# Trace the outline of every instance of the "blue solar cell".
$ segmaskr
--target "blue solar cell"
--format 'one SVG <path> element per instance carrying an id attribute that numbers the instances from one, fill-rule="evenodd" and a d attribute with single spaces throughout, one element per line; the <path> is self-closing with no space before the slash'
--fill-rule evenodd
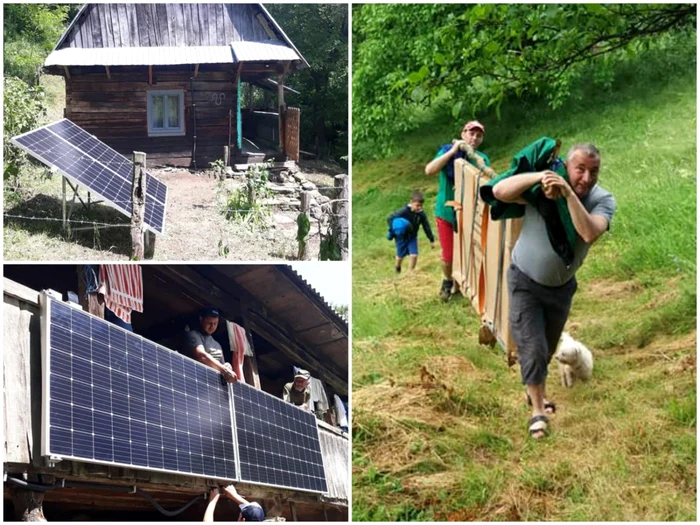
<path id="1" fill-rule="evenodd" d="M 237 479 L 230 410 L 227 387 L 220 380 L 220 374 L 180 355 L 60 302 L 47 298 L 49 311 L 49 411 L 48 448 L 51 453 L 77 459 L 206 476 L 233 480 Z M 191 377 L 182 376 L 187 369 Z"/>
<path id="2" fill-rule="evenodd" d="M 238 447 L 241 480 L 253 483 L 259 483 L 317 492 L 327 492 L 327 487 L 316 421 L 313 415 L 243 383 L 239 382 L 233 385 L 235 425 Z"/>
<path id="3" fill-rule="evenodd" d="M 131 190 L 133 175 L 133 166 L 132 162 L 69 120 L 64 119 L 46 127 L 12 138 L 13 142 L 38 159 L 51 166 L 56 166 L 63 174 L 77 183 L 100 195 L 113 206 L 126 215 L 131 216 Z M 167 201 L 167 186 L 147 172 L 146 177 L 146 209 L 144 221 L 147 226 L 159 234 L 164 232 L 165 208 Z"/>

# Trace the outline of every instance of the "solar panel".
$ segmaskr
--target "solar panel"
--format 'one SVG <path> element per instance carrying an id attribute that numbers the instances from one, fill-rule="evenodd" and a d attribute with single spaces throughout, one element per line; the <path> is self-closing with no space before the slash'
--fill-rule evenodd
<path id="1" fill-rule="evenodd" d="M 44 294 L 43 332 L 44 386 L 44 413 L 43 454 L 91 462 L 230 480 L 237 480 L 236 462 L 229 390 L 219 373 L 208 367 Z"/>
<path id="2" fill-rule="evenodd" d="M 241 382 L 232 385 L 236 435 L 238 452 L 240 479 L 247 482 L 322 493 L 327 492 L 327 487 L 316 418 L 312 414 Z"/>
<path id="3" fill-rule="evenodd" d="M 67 119 L 62 120 L 13 138 L 13 143 L 48 166 L 56 168 L 73 183 L 82 185 L 102 198 L 113 207 L 130 217 L 132 209 L 132 201 L 131 197 L 133 170 L 133 163 L 101 141 Z M 146 177 L 146 197 L 144 223 L 147 228 L 156 233 L 163 233 L 167 200 L 167 186 L 147 172 Z"/>

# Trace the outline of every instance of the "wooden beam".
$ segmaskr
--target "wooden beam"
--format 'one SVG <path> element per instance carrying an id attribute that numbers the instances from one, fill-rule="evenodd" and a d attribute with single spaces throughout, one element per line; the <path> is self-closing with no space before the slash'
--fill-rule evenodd
<path id="1" fill-rule="evenodd" d="M 4 295 L 8 295 L 16 298 L 36 306 L 39 306 L 39 292 L 5 277 L 3 279 L 3 291 Z"/>
<path id="2" fill-rule="evenodd" d="M 335 389 L 339 394 L 347 395 L 348 389 L 348 379 L 336 368 L 332 362 L 321 362 L 291 337 L 284 333 L 284 331 L 253 310 L 249 310 L 251 323 L 255 330 L 272 344 L 276 348 L 305 368 L 314 371 L 316 375 Z"/>
<path id="3" fill-rule="evenodd" d="M 196 64 L 195 67 L 194 73 L 194 77 L 195 79 L 198 75 L 199 68 L 200 64 Z"/>
<path id="4" fill-rule="evenodd" d="M 190 294 L 203 300 L 205 304 L 209 304 L 218 308 L 222 313 L 224 318 L 232 318 L 241 312 L 241 298 L 230 293 L 213 284 L 210 280 L 185 265 L 152 265 L 149 269 L 175 282 L 175 285 L 184 288 Z"/>
<path id="5" fill-rule="evenodd" d="M 133 152 L 133 161 L 134 167 L 132 181 L 132 197 L 131 234 L 131 260 L 143 261 L 144 257 L 144 224 L 145 210 L 146 182 L 145 173 L 146 165 L 146 153 L 142 152 Z"/>
<path id="6" fill-rule="evenodd" d="M 109 66 L 105 66 L 105 68 L 108 80 L 112 80 L 111 79 L 110 69 Z"/>
<path id="7" fill-rule="evenodd" d="M 69 79 L 71 78 L 68 67 L 67 66 L 63 66 L 64 68 L 65 75 L 67 79 Z"/>
<path id="8" fill-rule="evenodd" d="M 148 68 L 148 75 L 149 73 L 148 83 L 151 87 L 153 83 L 152 76 L 152 65 L 149 65 Z"/>

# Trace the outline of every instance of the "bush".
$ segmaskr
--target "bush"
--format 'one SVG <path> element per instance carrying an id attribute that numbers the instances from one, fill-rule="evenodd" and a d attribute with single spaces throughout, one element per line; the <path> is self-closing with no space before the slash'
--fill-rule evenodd
<path id="1" fill-rule="evenodd" d="M 19 184 L 19 169 L 27 160 L 26 154 L 18 148 L 11 144 L 10 139 L 19 134 L 29 131 L 38 126 L 41 120 L 46 114 L 45 94 L 42 87 L 31 87 L 17 77 L 4 79 L 4 130 L 3 143 L 4 165 L 3 176 L 5 184 L 10 184 L 16 188 Z"/>

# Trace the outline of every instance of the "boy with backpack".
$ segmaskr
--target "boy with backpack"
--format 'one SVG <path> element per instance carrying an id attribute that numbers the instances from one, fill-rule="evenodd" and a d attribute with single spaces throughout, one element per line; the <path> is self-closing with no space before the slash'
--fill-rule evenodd
<path id="1" fill-rule="evenodd" d="M 395 267 L 396 273 L 400 273 L 403 259 L 408 255 L 410 256 L 409 268 L 414 269 L 417 263 L 418 251 L 418 243 L 417 238 L 420 225 L 431 243 L 431 248 L 434 248 L 434 237 L 423 209 L 424 197 L 419 190 L 414 191 L 408 204 L 391 214 L 388 218 L 389 231 L 387 236 L 388 240 L 395 240 L 396 248 L 396 260 Z"/>

